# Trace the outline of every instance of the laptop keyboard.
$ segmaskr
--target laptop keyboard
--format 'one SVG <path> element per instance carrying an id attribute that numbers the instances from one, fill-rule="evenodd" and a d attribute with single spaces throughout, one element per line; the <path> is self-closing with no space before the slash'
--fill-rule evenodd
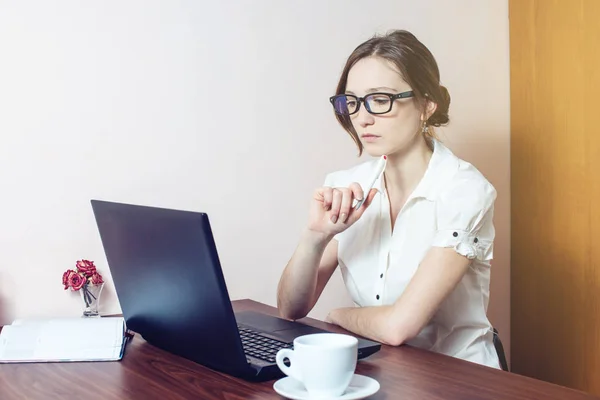
<path id="1" fill-rule="evenodd" d="M 243 327 L 238 326 L 238 328 L 244 349 L 245 354 L 271 363 L 275 363 L 275 358 L 278 351 L 283 348 L 292 348 L 294 343 L 287 343 L 269 338 L 256 331 Z"/>

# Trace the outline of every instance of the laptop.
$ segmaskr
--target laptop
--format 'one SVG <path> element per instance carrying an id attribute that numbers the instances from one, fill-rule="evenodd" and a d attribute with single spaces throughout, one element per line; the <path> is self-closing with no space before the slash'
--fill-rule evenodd
<path id="1" fill-rule="evenodd" d="M 204 213 L 98 200 L 90 200 L 103 246 L 127 328 L 139 334 L 148 342 L 160 348 L 215 370 L 250 381 L 266 381 L 284 376 L 274 361 L 277 351 L 282 348 L 292 348 L 294 337 L 326 331 L 295 321 L 291 321 L 256 312 L 247 311 L 234 313 L 222 271 L 208 215 Z M 380 350 L 382 344 L 358 337 L 358 359 L 363 359 Z"/>

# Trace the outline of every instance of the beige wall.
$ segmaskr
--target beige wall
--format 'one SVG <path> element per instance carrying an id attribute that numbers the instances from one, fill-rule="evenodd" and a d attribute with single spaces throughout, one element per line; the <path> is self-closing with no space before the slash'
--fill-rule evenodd
<path id="1" fill-rule="evenodd" d="M 0 2 L 0 114 L 0 177 L 2 196 L 0 211 L 0 322 L 40 315 L 79 315 L 80 301 L 60 286 L 61 273 L 81 258 L 94 259 L 109 281 L 102 311 L 111 313 L 119 310 L 88 200 L 94 198 L 204 211 L 210 215 L 232 298 L 248 297 L 274 305 L 277 280 L 296 243 L 306 217 L 308 199 L 313 188 L 321 184 L 326 173 L 358 162 L 353 145 L 333 119 L 328 100 L 344 61 L 354 47 L 373 33 L 397 27 L 411 30 L 430 47 L 440 63 L 443 82 L 452 93 L 451 126 L 441 132 L 442 139 L 461 156 L 475 163 L 499 190 L 496 218 L 498 237 L 492 284 L 491 319 L 503 334 L 508 348 L 509 314 L 509 110 L 507 0 L 479 1 L 327 1 L 183 2 L 130 0 L 101 2 L 64 1 L 52 4 L 42 1 Z M 337 273 L 312 315 L 322 318 L 331 307 L 350 303 Z"/>

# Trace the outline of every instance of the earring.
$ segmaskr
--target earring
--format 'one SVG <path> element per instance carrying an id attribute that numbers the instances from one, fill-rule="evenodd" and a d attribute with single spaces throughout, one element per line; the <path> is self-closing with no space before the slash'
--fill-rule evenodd
<path id="1" fill-rule="evenodd" d="M 424 121 L 423 124 L 422 128 L 422 132 L 423 134 L 427 134 L 429 131 L 428 124 L 427 126 L 427 121 Z"/>

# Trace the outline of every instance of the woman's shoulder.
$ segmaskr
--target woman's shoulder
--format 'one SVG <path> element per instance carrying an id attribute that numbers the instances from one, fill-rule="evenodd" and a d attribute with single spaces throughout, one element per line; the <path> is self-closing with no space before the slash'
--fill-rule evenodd
<path id="1" fill-rule="evenodd" d="M 353 166 L 343 169 L 333 171 L 326 174 L 324 186 L 339 187 L 346 187 L 355 181 L 360 183 L 371 178 L 371 175 L 376 167 L 377 159 L 370 159 Z"/>
<path id="2" fill-rule="evenodd" d="M 478 198 L 487 202 L 494 202 L 497 196 L 497 192 L 494 186 L 482 172 L 473 164 L 455 155 L 448 149 L 444 147 L 443 152 L 445 153 L 444 157 L 449 167 L 440 174 L 439 188 L 438 195 L 439 200 L 450 200 L 454 202 L 457 198 Z"/>

